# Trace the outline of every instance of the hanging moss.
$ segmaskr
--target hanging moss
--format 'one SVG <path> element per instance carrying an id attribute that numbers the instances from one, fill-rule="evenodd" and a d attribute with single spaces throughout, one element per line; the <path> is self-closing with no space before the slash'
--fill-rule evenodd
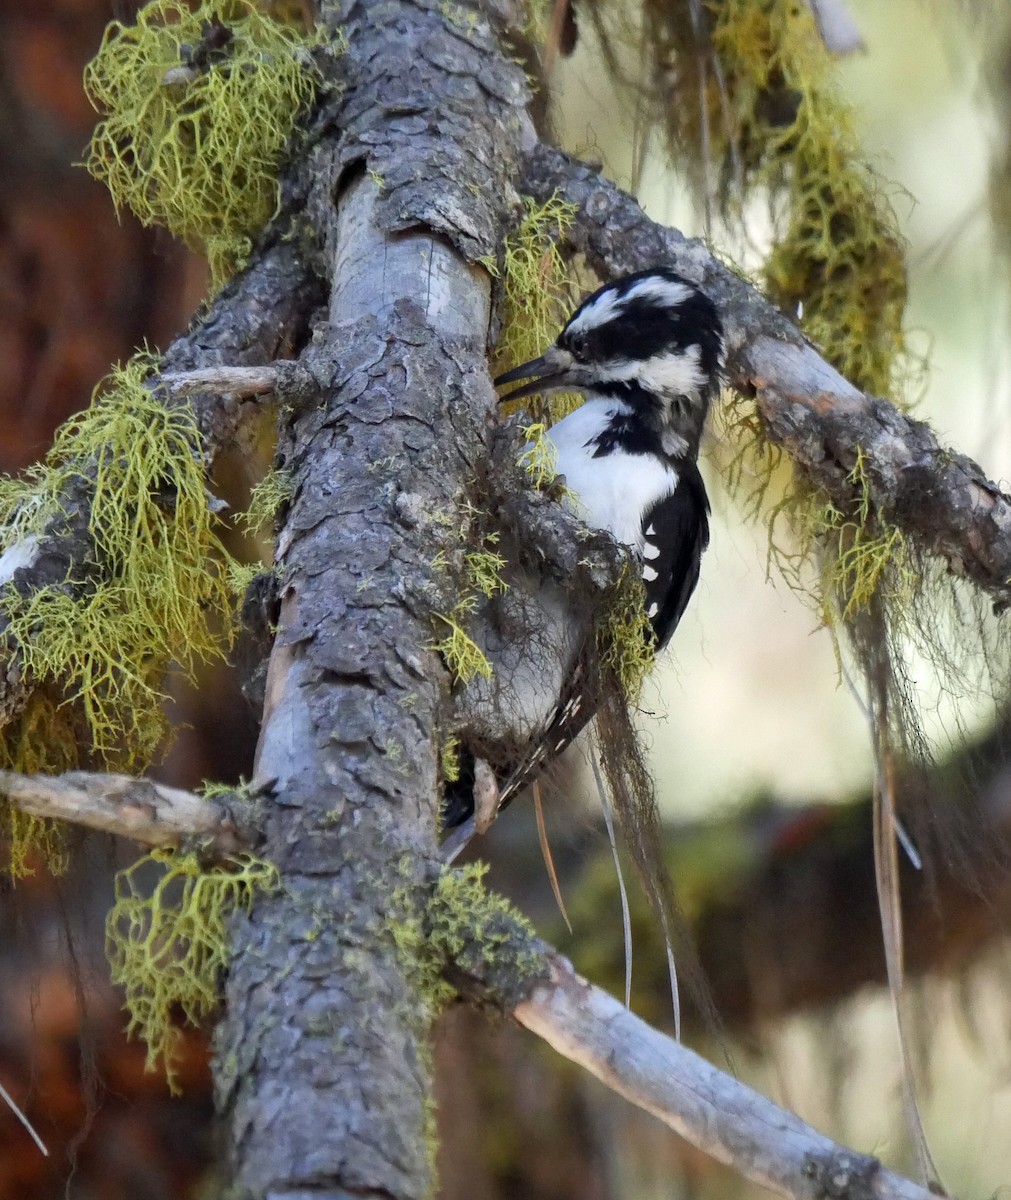
<path id="1" fill-rule="evenodd" d="M 141 9 L 133 27 L 114 20 L 108 27 L 98 54 L 84 72 L 88 97 L 103 116 L 94 133 L 86 162 L 90 172 L 109 187 L 116 205 L 130 208 L 145 225 L 161 224 L 209 259 L 214 288 L 221 284 L 249 252 L 252 238 L 278 208 L 278 170 L 281 158 L 299 113 L 310 103 L 321 77 L 309 50 L 322 44 L 322 36 L 273 19 L 248 0 L 205 0 L 193 9 L 179 0 L 154 0 Z"/>
<path id="2" fill-rule="evenodd" d="M 145 382 L 156 362 L 142 354 L 116 370 L 98 386 L 91 407 L 62 426 L 44 463 L 21 478 L 0 480 L 0 519 L 10 546 L 59 522 L 67 495 L 83 491 L 90 499 L 90 530 L 101 572 L 24 595 L 9 586 L 0 594 L 0 609 L 29 679 L 79 710 L 87 743 L 80 758 L 111 768 L 139 770 L 149 765 L 165 733 L 163 677 L 172 660 L 192 679 L 199 664 L 224 655 L 231 637 L 233 605 L 227 578 L 228 555 L 220 543 L 208 502 L 196 419 L 189 406 L 167 407 L 152 394 Z M 5 732 L 4 759 L 18 770 L 32 770 L 26 747 L 46 764 L 63 755 L 48 737 L 36 741 L 42 727 L 21 724 Z M 47 714 L 49 707 L 28 710 Z"/>
<path id="3" fill-rule="evenodd" d="M 257 895 L 278 888 L 279 876 L 273 865 L 245 854 L 224 863 L 205 868 L 196 855 L 156 849 L 116 875 L 116 898 L 106 922 L 106 947 L 112 970 L 112 983 L 124 987 L 129 1018 L 128 1035 L 139 1035 L 147 1045 L 147 1070 L 163 1062 L 171 1090 L 178 1091 L 172 1069 L 181 1034 L 172 1019 L 177 1007 L 188 1022 L 196 1026 L 212 1015 L 218 1006 L 220 979 L 228 964 L 227 920 L 235 911 L 249 912 Z"/>
<path id="4" fill-rule="evenodd" d="M 605 614 L 597 627 L 597 641 L 602 669 L 617 682 L 627 703 L 634 706 L 639 700 L 643 684 L 655 661 L 655 641 L 650 620 L 647 615 L 644 586 L 638 574 L 626 567 L 610 595 Z"/>
<path id="5" fill-rule="evenodd" d="M 891 207 L 878 179 L 862 163 L 851 110 L 834 89 L 834 64 L 820 36 L 810 6 L 797 0 L 723 0 L 713 10 L 712 46 L 724 73 L 730 108 L 730 123 L 717 117 L 718 95 L 711 96 L 713 130 L 723 128 L 724 174 L 728 189 L 735 176 L 745 195 L 760 187 L 769 191 L 777 226 L 773 249 L 764 267 L 765 287 L 786 312 L 802 314 L 803 326 L 841 373 L 863 389 L 888 395 L 896 382 L 895 369 L 906 347 L 902 326 L 906 297 L 905 248 Z"/>

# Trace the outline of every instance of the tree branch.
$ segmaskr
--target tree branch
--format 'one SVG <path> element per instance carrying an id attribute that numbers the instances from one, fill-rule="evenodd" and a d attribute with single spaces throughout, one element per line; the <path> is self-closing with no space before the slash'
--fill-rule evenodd
<path id="1" fill-rule="evenodd" d="M 827 1196 L 859 1200 L 928 1200 L 929 1190 L 885 1169 L 877 1159 L 845 1148 L 686 1048 L 647 1025 L 611 996 L 576 975 L 570 963 L 555 952 L 545 952 L 551 982 L 538 986 L 512 1010 L 517 1021 L 620 1095 L 661 1120 L 696 1147 L 734 1169 L 753 1182 L 796 1200 L 822 1200 Z"/>
<path id="2" fill-rule="evenodd" d="M 1011 602 L 1011 500 L 971 459 L 940 445 L 932 430 L 885 400 L 862 394 L 823 359 L 802 333 L 747 282 L 717 260 L 702 242 L 651 221 L 632 197 L 585 165 L 558 150 L 540 144 L 527 153 L 523 186 L 536 199 L 545 200 L 553 194 L 578 206 L 578 220 L 568 239 L 604 277 L 666 264 L 701 286 L 720 308 L 727 338 L 729 379 L 737 390 L 755 397 L 769 440 L 784 448 L 796 465 L 846 511 L 857 501 L 850 478 L 858 452 L 862 452 L 871 503 L 882 517 L 991 597 L 998 612 Z"/>
<path id="3" fill-rule="evenodd" d="M 245 397 L 271 394 L 283 389 L 284 384 L 282 370 L 286 366 L 298 371 L 296 363 L 275 362 L 258 366 L 245 367 L 224 365 L 202 369 L 163 374 L 156 381 L 157 388 L 162 389 L 172 398 L 182 398 L 197 394 L 235 395 Z"/>
<path id="4" fill-rule="evenodd" d="M 928 1200 L 929 1191 L 883 1168 L 876 1159 L 848 1150 L 641 1020 L 607 993 L 578 976 L 565 958 L 514 924 L 505 954 L 501 944 L 487 976 L 466 976 L 465 986 L 493 1000 L 525 1027 L 629 1101 L 660 1119 L 697 1148 L 739 1171 L 750 1180 L 796 1200 L 819 1200 L 829 1194 L 852 1200 Z M 211 838 L 211 848 L 225 854 L 250 846 L 251 837 L 228 804 L 150 781 L 118 775 L 72 772 L 59 777 L 25 776 L 0 771 L 0 794 L 22 811 L 81 824 L 156 846 L 175 846 L 190 837 Z M 501 962 L 525 961 L 527 977 L 544 980 L 524 994 Z"/>
<path id="5" fill-rule="evenodd" d="M 239 805 L 231 805 L 223 798 L 209 799 L 149 780 L 114 774 L 70 772 L 60 776 L 26 775 L 0 770 L 0 795 L 20 811 L 41 817 L 65 821 L 158 847 L 175 847 L 190 838 L 206 839 L 208 852 L 225 856 L 253 845 L 255 837 L 248 823 L 237 816 Z"/>
<path id="6" fill-rule="evenodd" d="M 169 348 L 164 357 L 164 373 L 170 380 L 196 368 L 204 370 L 226 358 L 233 365 L 227 378 L 236 380 L 235 370 L 271 363 L 276 356 L 292 353 L 305 340 L 311 318 L 320 300 L 320 287 L 294 243 L 267 240 L 244 273 L 229 282 L 215 298 L 205 316 Z M 50 586 L 83 595 L 102 567 L 90 527 L 91 485 L 83 473 L 69 483 L 58 514 L 40 537 L 33 535 L 5 548 L 0 563 L 0 586 L 9 586 L 25 598 Z M 249 411 L 248 397 L 259 393 L 242 388 L 204 396 L 193 405 L 202 437 L 203 456 L 209 466 L 221 450 L 232 444 Z M 31 681 L 25 678 L 19 663 L 16 646 L 0 641 L 0 728 L 19 715 L 31 691 Z M 305 377 L 296 364 L 272 363 L 276 389 L 283 383 L 297 389 L 304 385 Z M 178 403 L 181 397 L 169 396 L 168 403 Z"/>

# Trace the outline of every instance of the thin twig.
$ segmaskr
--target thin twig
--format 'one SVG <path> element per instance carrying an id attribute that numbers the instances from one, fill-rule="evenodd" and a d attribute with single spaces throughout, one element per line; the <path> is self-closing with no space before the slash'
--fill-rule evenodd
<path id="1" fill-rule="evenodd" d="M 0 771 L 0 795 L 21 812 L 68 822 L 126 837 L 150 846 L 173 847 L 190 838 L 208 839 L 210 851 L 226 854 L 248 847 L 252 839 L 225 804 L 145 779 L 104 773 L 70 772 L 60 776 L 24 775 L 9 771 Z"/>
<path id="2" fill-rule="evenodd" d="M 278 387 L 278 376 L 277 363 L 253 366 L 220 366 L 180 372 L 162 374 L 157 381 L 158 385 L 174 397 L 182 397 L 197 393 L 233 394 L 246 396 L 272 394 Z"/>
<path id="3" fill-rule="evenodd" d="M 4 1087 L 0 1083 L 0 1097 L 4 1100 L 32 1138 L 43 1155 L 48 1157 L 49 1153 L 45 1144 L 24 1113 Z"/>

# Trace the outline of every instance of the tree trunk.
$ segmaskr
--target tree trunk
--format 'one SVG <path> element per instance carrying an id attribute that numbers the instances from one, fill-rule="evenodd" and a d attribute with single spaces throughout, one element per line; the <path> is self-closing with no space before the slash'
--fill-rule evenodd
<path id="1" fill-rule="evenodd" d="M 445 673 L 432 649 L 433 560 L 480 455 L 493 398 L 485 369 L 491 278 L 474 260 L 496 251 L 510 200 L 525 89 L 520 68 L 506 61 L 494 31 L 476 6 L 364 1 L 323 6 L 326 26 L 345 35 L 349 49 L 338 61 L 340 91 L 324 103 L 316 125 L 318 140 L 294 173 L 309 182 L 309 204 L 330 286 L 329 315 L 303 360 L 318 382 L 318 397 L 290 413 L 279 453 L 295 489 L 278 541 L 282 618 L 269 666 L 256 779 L 273 787 L 264 853 L 282 872 L 283 889 L 236 926 L 226 1009 L 217 1037 L 216 1081 L 238 1195 L 423 1197 L 432 1190 L 430 1005 L 396 946 L 392 924 L 409 911 L 434 862 L 439 720 Z"/>

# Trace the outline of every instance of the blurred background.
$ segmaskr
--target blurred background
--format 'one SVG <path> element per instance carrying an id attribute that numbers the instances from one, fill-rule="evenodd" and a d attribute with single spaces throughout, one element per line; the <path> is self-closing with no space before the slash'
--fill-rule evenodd
<path id="1" fill-rule="evenodd" d="M 694 1025 L 693 1043 L 826 1132 L 901 1169 L 912 1169 L 902 1110 L 899 1061 L 878 925 L 871 856 L 870 795 L 873 766 L 867 723 L 840 677 L 832 641 L 816 613 L 767 568 L 767 533 L 721 485 L 730 433 L 715 420 L 704 467 L 714 507 L 713 538 L 699 589 L 665 662 L 647 686 L 641 719 L 671 840 L 673 868 L 723 1030 Z M 865 48 L 839 58 L 837 83 L 855 110 L 859 140 L 889 193 L 908 247 L 910 349 L 923 362 L 904 399 L 999 482 L 1011 476 L 1007 214 L 1011 209 L 1011 20 L 1003 4 L 952 0 L 847 0 Z M 95 118 L 80 83 L 109 18 L 129 19 L 136 6 L 108 0 L 0 0 L 0 470 L 18 472 L 43 454 L 58 423 L 83 407 L 108 366 L 145 342 L 162 347 L 184 328 L 206 292 L 205 265 L 161 231 L 141 229 L 79 165 Z M 195 1032 L 187 1041 L 180 1100 L 143 1067 L 144 1048 L 124 1041 L 120 998 L 107 986 L 101 933 L 116 871 L 134 850 L 85 837 L 70 875 L 55 885 L 42 872 L 0 890 L 0 1081 L 29 1113 L 52 1155 L 43 1160 L 16 1121 L 0 1107 L 0 1200 L 65 1196 L 139 1200 L 216 1195 L 207 1039 Z M 960 1196 L 987 1196 L 1011 1179 L 1011 1047 L 1007 960 L 1008 876 L 991 866 L 1011 830 L 1008 722 L 981 661 L 954 697 L 925 668 L 916 681 L 939 767 L 922 785 L 952 806 L 972 792 L 985 816 L 977 872 L 951 869 L 943 854 L 930 880 L 905 866 L 910 1024 L 927 1135 L 946 1184 Z M 513 1029 L 456 1009 L 444 1018 L 439 1035 L 442 1194 L 449 1199 L 746 1196 L 752 1189 Z M 641 68 L 634 31 L 615 48 L 578 7 L 576 48 L 552 66 L 549 118 L 561 145 L 602 162 L 607 175 L 637 192 L 651 216 L 702 236 L 739 265 L 756 270 L 769 235 L 762 212 L 749 213 L 746 234 L 707 218 L 627 90 L 613 88 L 602 57 L 619 52 L 631 75 Z M 493 863 L 492 879 L 582 971 L 620 994 L 624 970 L 620 915 L 611 860 L 593 815 L 595 803 L 577 754 L 557 785 L 569 801 L 548 811 L 571 934 L 550 897 L 528 804 L 518 804 L 476 850 Z M 184 787 L 250 774 L 256 724 L 227 671 L 216 671 L 171 702 L 181 731 L 157 774 Z M 634 902 L 635 1010 L 669 1028 L 666 970 L 644 906 Z M 260 466 L 233 460 L 218 485 L 225 495 L 243 497 Z"/>

